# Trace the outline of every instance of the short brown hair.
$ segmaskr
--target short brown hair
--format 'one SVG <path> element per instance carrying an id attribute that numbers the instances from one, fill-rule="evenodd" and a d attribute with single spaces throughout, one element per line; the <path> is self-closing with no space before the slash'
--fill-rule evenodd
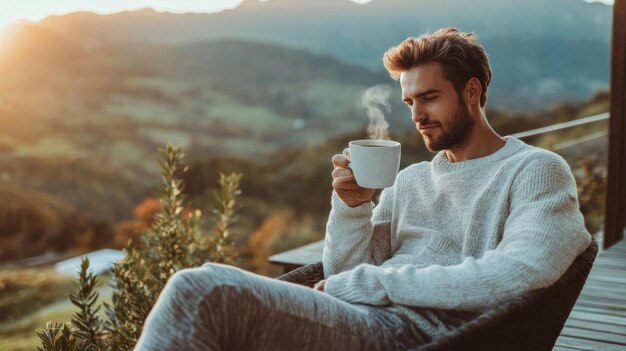
<path id="1" fill-rule="evenodd" d="M 417 37 L 409 37 L 397 46 L 390 48 L 384 55 L 384 65 L 394 80 L 399 79 L 401 73 L 421 64 L 432 62 L 438 62 L 442 65 L 444 77 L 452 83 L 459 95 L 471 77 L 475 77 L 480 81 L 482 88 L 480 103 L 483 108 L 486 103 L 488 86 L 491 80 L 491 73 L 487 55 L 474 33 L 465 33 L 453 28 L 443 28 L 431 34 L 427 34 Z"/>

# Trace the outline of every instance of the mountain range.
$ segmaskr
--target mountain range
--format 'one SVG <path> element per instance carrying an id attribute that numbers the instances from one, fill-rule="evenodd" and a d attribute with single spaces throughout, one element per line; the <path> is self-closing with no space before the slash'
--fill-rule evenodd
<path id="1" fill-rule="evenodd" d="M 346 63 L 360 65 L 376 71 L 384 71 L 381 58 L 385 51 L 405 38 L 449 26 L 476 33 L 489 53 L 494 73 L 492 101 L 494 105 L 516 110 L 545 108 L 556 100 L 578 100 L 587 98 L 598 89 L 608 87 L 609 46 L 612 10 L 610 6 L 578 0 L 475 1 L 453 0 L 375 0 L 361 5 L 345 0 L 274 0 L 268 1 L 246 0 L 237 8 L 213 14 L 183 14 L 159 13 L 149 9 L 104 16 L 87 13 L 78 13 L 66 16 L 48 18 L 41 23 L 69 36 L 78 32 L 86 38 L 108 38 L 112 40 L 174 44 L 203 42 L 209 40 L 236 39 L 303 49 L 316 54 L 327 55 Z"/>
<path id="2" fill-rule="evenodd" d="M 382 83 L 392 85 L 391 112 L 387 115 L 393 133 L 403 133 L 414 128 L 400 100 L 399 86 L 389 78 L 381 63 L 382 53 L 405 38 L 449 25 L 477 33 L 489 53 L 494 76 L 487 108 L 501 115 L 525 113 L 531 115 L 558 102 L 588 100 L 596 90 L 607 89 L 611 7 L 574 0 L 537 1 L 378 0 L 360 6 L 347 0 L 273 0 L 262 2 L 247 0 L 235 9 L 212 14 L 181 14 L 159 13 L 149 9 L 106 15 L 79 13 L 50 17 L 37 23 L 20 22 L 0 33 L 0 157 L 3 163 L 0 178 L 3 183 L 56 196 L 87 213 L 119 219 L 152 188 L 158 180 L 157 149 L 168 142 L 180 145 L 195 159 L 229 155 L 260 160 L 272 158 L 277 152 L 320 144 L 331 138 L 366 129 L 368 121 L 360 97 L 367 88 Z"/>

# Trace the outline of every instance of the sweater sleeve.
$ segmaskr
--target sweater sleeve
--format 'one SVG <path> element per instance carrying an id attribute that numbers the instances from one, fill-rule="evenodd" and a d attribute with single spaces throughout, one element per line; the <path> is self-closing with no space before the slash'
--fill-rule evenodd
<path id="1" fill-rule="evenodd" d="M 528 291 L 549 286 L 555 282 L 567 269 L 576 257 L 588 247 L 591 239 L 584 226 L 584 221 L 579 209 L 575 181 L 567 164 L 562 158 L 547 152 L 528 162 L 513 181 L 510 196 L 510 211 L 506 221 L 502 240 L 495 249 L 487 251 L 481 258 L 467 257 L 458 265 L 447 266 L 433 265 L 422 269 L 412 265 L 381 267 L 365 264 L 328 278 L 324 288 L 326 292 L 348 302 L 376 305 L 383 305 L 391 303 L 432 308 L 479 311 Z"/>
<path id="2" fill-rule="evenodd" d="M 324 277 L 353 269 L 364 262 L 373 265 L 379 265 L 391 256 L 390 247 L 391 215 L 393 186 L 382 191 L 379 203 L 374 209 L 373 201 L 353 208 L 346 205 L 340 200 L 337 194 L 333 191 L 331 200 L 332 206 L 327 224 L 323 254 Z"/>

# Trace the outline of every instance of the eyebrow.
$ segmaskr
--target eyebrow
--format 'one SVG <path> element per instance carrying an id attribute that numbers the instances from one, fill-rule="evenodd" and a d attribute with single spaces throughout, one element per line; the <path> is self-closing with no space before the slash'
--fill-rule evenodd
<path id="1" fill-rule="evenodd" d="M 427 95 L 435 93 L 440 93 L 441 91 L 442 90 L 433 89 L 429 89 L 416 95 L 417 98 L 420 98 Z M 409 97 L 404 97 L 402 101 L 406 101 L 408 98 Z"/>

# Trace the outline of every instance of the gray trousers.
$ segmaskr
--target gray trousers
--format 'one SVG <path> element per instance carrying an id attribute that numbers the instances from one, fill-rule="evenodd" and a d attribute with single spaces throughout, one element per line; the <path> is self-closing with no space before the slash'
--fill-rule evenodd
<path id="1" fill-rule="evenodd" d="M 135 349 L 139 351 L 160 350 L 326 350 L 405 350 L 430 340 L 431 334 L 441 328 L 439 322 L 433 319 L 424 319 L 425 326 L 420 326 L 392 308 L 347 303 L 328 294 L 295 284 L 268 278 L 229 266 L 210 263 L 198 268 L 179 271 L 170 278 L 153 309 L 146 320 L 142 334 Z"/>

